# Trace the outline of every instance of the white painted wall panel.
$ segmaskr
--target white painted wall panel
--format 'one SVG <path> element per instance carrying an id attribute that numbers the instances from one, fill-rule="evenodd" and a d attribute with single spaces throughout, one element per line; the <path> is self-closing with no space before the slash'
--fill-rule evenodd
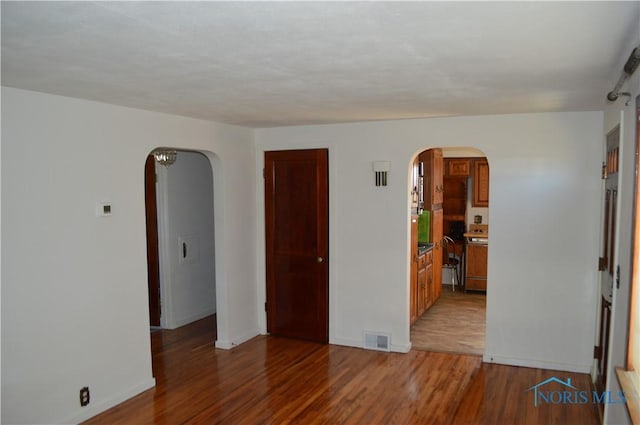
<path id="1" fill-rule="evenodd" d="M 257 131 L 258 154 L 265 150 L 322 147 L 329 147 L 330 177 L 330 342 L 361 347 L 364 329 L 392 333 L 392 349 L 400 352 L 409 348 L 409 243 L 409 165 L 417 152 L 433 147 L 473 147 L 487 154 L 491 166 L 489 280 L 486 349 L 486 360 L 587 372 L 591 364 L 597 279 L 599 201 L 602 125 L 602 112 L 580 112 L 448 118 L 264 129 Z M 375 160 L 391 160 L 392 166 L 388 188 L 374 187 L 371 162 Z M 258 298 L 264 299 L 263 228 L 260 221 Z M 263 187 L 258 183 L 259 218 L 263 213 Z M 261 327 L 264 331 L 264 315 L 260 315 Z"/>
<path id="2" fill-rule="evenodd" d="M 255 152 L 252 130 L 209 122 L 2 87 L 2 341 L 2 423 L 55 423 L 80 421 L 153 385 L 149 342 L 144 199 L 144 164 L 147 154 L 158 145 L 205 151 L 214 168 L 217 268 L 218 344 L 227 347 L 257 334 L 255 256 Z M 110 200 L 114 211 L 110 218 L 96 218 L 96 202 Z M 85 408 L 79 407 L 78 390 L 85 385 L 91 388 L 91 404 Z"/>

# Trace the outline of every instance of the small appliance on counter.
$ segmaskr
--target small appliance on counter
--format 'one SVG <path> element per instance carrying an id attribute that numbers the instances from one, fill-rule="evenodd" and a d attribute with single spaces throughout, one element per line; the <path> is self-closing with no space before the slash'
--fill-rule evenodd
<path id="1" fill-rule="evenodd" d="M 471 224 L 469 227 L 469 231 L 464 234 L 464 237 L 466 237 L 468 243 L 481 244 L 488 244 L 488 225 L 476 224 Z"/>

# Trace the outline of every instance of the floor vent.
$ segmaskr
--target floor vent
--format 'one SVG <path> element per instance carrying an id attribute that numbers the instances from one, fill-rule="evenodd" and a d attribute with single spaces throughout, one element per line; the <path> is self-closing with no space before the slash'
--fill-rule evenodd
<path id="1" fill-rule="evenodd" d="M 367 349 L 390 352 L 390 336 L 392 335 L 386 333 L 372 332 L 365 331 L 364 336 L 364 348 Z"/>

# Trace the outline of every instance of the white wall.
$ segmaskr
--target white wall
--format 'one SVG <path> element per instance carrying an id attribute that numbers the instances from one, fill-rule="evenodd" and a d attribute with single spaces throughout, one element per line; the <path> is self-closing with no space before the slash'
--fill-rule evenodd
<path id="1" fill-rule="evenodd" d="M 254 249 L 256 232 L 255 149 L 252 130 L 209 122 L 2 87 L 2 228 L 2 407 L 2 423 L 65 423 L 83 420 L 153 385 L 150 353 L 145 234 L 144 165 L 147 154 L 158 145 L 206 151 L 214 170 L 217 307 L 219 317 L 217 346 L 229 347 L 257 334 L 255 254 Z M 112 202 L 114 214 L 109 218 L 96 218 L 96 203 L 105 200 Z M 85 385 L 91 388 L 91 405 L 81 409 L 77 392 Z"/>
<path id="2" fill-rule="evenodd" d="M 616 394 L 620 389 L 614 367 L 624 367 L 626 359 L 631 273 L 631 256 L 635 163 L 635 99 L 640 93 L 640 69 L 633 76 L 621 89 L 620 92 L 629 92 L 633 95 L 628 106 L 624 106 L 627 98 L 622 96 L 614 103 L 608 105 L 605 111 L 603 136 L 620 123 L 621 130 L 620 165 L 618 195 L 619 202 L 618 229 L 618 247 L 614 261 L 620 265 L 620 289 L 616 288 L 615 283 L 612 304 L 612 325 L 607 383 L 607 388 Z M 621 53 L 618 64 L 610 75 L 610 86 L 612 90 L 617 81 L 624 65 L 634 47 L 640 45 L 640 26 L 634 36 L 629 38 Z M 631 420 L 625 406 L 620 404 L 605 405 L 605 424 L 630 424 Z"/>
<path id="3" fill-rule="evenodd" d="M 479 149 L 487 155 L 491 167 L 490 182 L 491 234 L 486 346 L 486 361 L 588 372 L 592 361 L 595 305 L 597 290 L 598 227 L 599 219 L 601 145 L 603 132 L 601 112 L 581 112 L 463 117 L 264 129 L 256 131 L 259 167 L 265 150 L 329 147 L 330 215 L 330 343 L 361 346 L 363 330 L 385 331 L 392 334 L 392 349 L 399 352 L 409 350 L 409 186 L 410 164 L 415 154 L 429 147 L 467 146 Z M 263 182 L 258 180 L 258 305 L 264 302 L 264 269 Z M 384 188 L 375 187 L 370 164 L 375 160 L 391 160 L 390 185 Z M 263 313 L 259 314 L 261 331 L 265 331 L 265 317 Z"/>
<path id="4" fill-rule="evenodd" d="M 156 163 L 156 172 L 158 176 L 158 214 L 161 294 L 162 304 L 161 319 L 163 327 L 174 329 L 215 313 L 214 234 L 213 197 L 213 178 L 211 164 L 208 158 L 199 152 L 179 151 L 175 163 L 169 166 L 164 166 Z M 183 253 L 182 244 L 185 244 L 186 249 Z"/>

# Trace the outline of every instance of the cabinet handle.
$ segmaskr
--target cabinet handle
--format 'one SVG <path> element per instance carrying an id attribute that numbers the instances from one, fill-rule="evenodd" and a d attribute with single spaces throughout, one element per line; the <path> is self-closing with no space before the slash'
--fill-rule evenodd
<path id="1" fill-rule="evenodd" d="M 319 256 L 318 258 L 317 256 L 317 261 L 318 263 L 322 263 L 324 262 L 324 258 Z"/>

